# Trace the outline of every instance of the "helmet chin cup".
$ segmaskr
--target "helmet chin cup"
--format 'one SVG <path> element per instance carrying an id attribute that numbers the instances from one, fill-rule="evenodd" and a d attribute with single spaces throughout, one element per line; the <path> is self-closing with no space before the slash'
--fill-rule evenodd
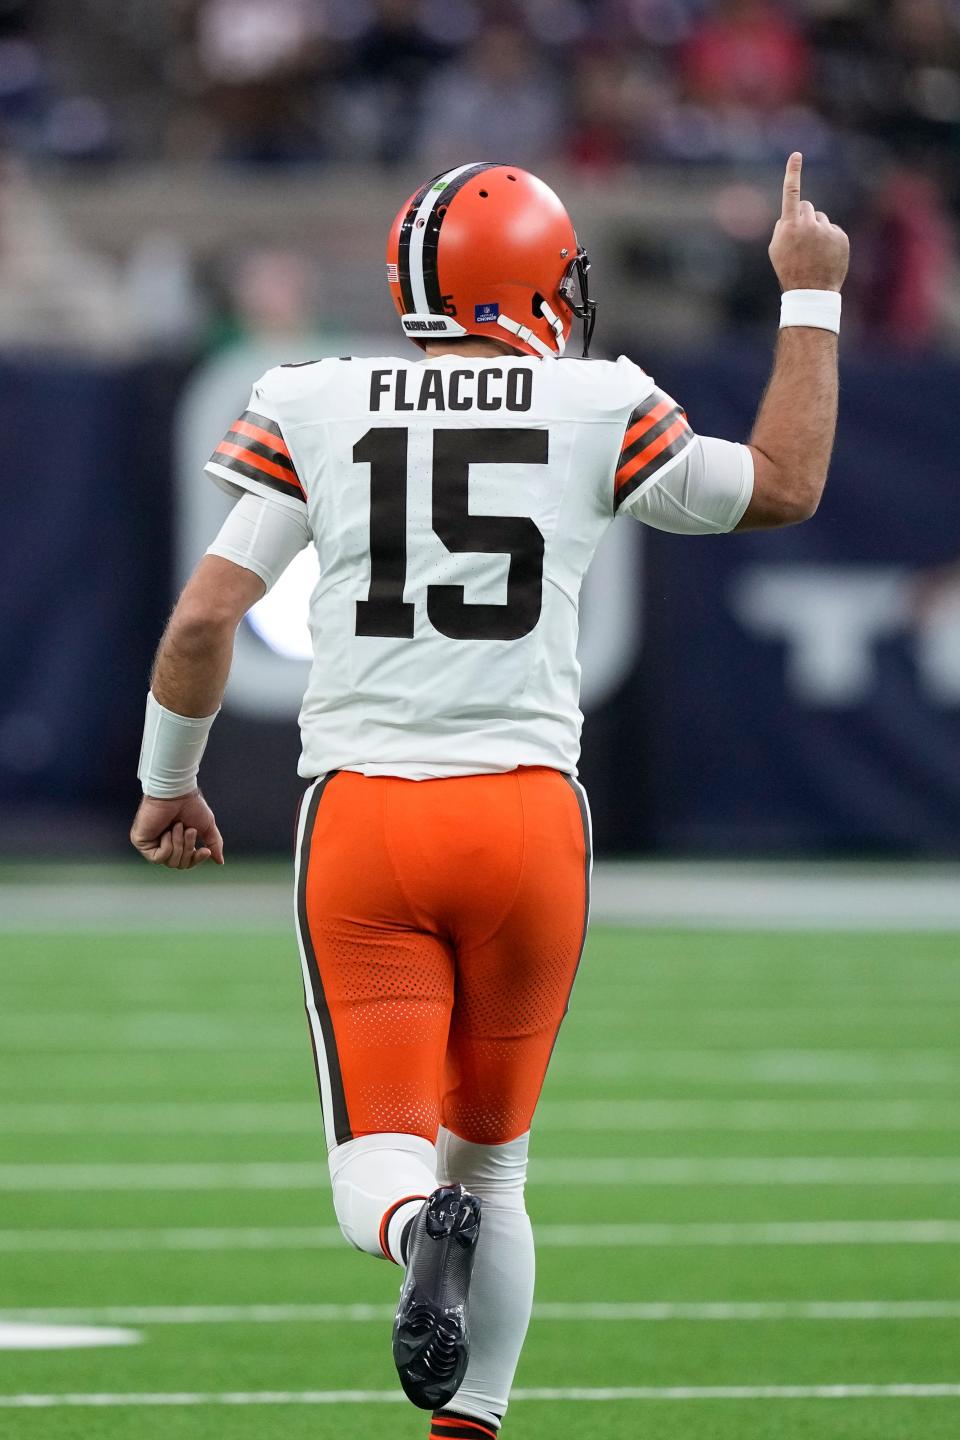
<path id="1" fill-rule="evenodd" d="M 578 246 L 577 254 L 570 263 L 559 287 L 559 292 L 575 316 L 583 321 L 583 357 L 587 359 L 596 321 L 597 302 L 590 299 L 588 275 L 591 265 L 587 252 L 582 246 Z"/>

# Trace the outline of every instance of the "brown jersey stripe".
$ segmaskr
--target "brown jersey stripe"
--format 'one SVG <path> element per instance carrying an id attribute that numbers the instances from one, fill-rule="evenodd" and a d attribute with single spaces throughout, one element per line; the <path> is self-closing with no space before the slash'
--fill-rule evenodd
<path id="1" fill-rule="evenodd" d="M 692 433 L 682 412 L 677 412 L 666 422 L 656 428 L 656 432 L 621 466 L 617 473 L 616 485 L 617 491 L 639 472 L 644 470 L 667 448 L 677 439 L 686 433 Z"/>
<path id="2" fill-rule="evenodd" d="M 292 476 L 283 478 L 275 477 L 262 470 L 251 465 L 240 459 L 221 452 L 220 446 L 211 458 L 211 463 L 243 476 L 281 494 L 289 495 L 305 503 L 306 497 L 296 478 Z"/>
<path id="3" fill-rule="evenodd" d="M 643 451 L 666 430 L 671 427 L 683 412 L 670 401 L 665 401 L 652 412 L 649 420 L 643 423 L 643 428 L 635 427 L 634 438 L 630 444 L 625 443 L 619 458 L 617 470 L 617 477 Z"/>
<path id="4" fill-rule="evenodd" d="M 245 437 L 261 443 L 276 452 L 290 458 L 288 448 L 279 430 L 279 426 L 274 425 L 272 430 L 267 428 L 262 422 L 263 417 L 256 417 L 256 421 L 249 418 L 250 411 L 236 421 L 230 433 L 238 433 Z"/>
<path id="5" fill-rule="evenodd" d="M 693 432 L 685 421 L 679 421 L 679 433 L 672 439 L 668 430 L 653 446 L 661 446 L 657 454 L 648 460 L 646 464 L 618 486 L 615 499 L 615 508 L 619 508 L 625 500 L 650 479 L 670 461 L 683 453 L 694 438 Z M 670 429 L 677 429 L 676 425 Z"/>
<path id="6" fill-rule="evenodd" d="M 240 419 L 268 432 L 273 437 L 280 440 L 284 449 L 286 448 L 281 429 L 278 423 L 270 418 L 248 410 L 241 415 Z"/>
<path id="7" fill-rule="evenodd" d="M 279 451 L 272 446 L 250 438 L 235 427 L 224 438 L 226 442 L 237 446 L 240 450 L 247 451 L 278 466 L 292 478 L 297 478 L 293 463 L 286 451 Z"/>
<path id="8" fill-rule="evenodd" d="M 677 408 L 668 397 L 664 397 L 640 419 L 635 422 L 632 415 L 624 438 L 618 468 L 628 456 L 628 451 L 660 420 Z"/>
<path id="9" fill-rule="evenodd" d="M 646 417 L 650 414 L 652 410 L 668 399 L 664 392 L 655 387 L 650 394 L 633 410 L 627 421 L 626 428 L 626 434 Z"/>
<path id="10" fill-rule="evenodd" d="M 229 460 L 239 462 L 256 471 L 292 486 L 303 497 L 303 492 L 295 473 L 289 463 L 279 464 L 259 453 L 249 446 L 235 444 L 227 438 L 218 444 L 214 453 L 215 457 L 224 456 Z"/>

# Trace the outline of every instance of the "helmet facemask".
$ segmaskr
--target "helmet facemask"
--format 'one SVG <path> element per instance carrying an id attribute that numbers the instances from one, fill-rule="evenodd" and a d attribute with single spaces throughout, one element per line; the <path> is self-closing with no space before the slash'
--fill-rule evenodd
<path id="1" fill-rule="evenodd" d="M 588 276 L 591 265 L 588 254 L 582 246 L 578 246 L 577 253 L 570 263 L 558 288 L 560 295 L 575 317 L 583 320 L 583 358 L 589 358 L 589 349 L 596 322 L 597 302 L 590 299 Z"/>

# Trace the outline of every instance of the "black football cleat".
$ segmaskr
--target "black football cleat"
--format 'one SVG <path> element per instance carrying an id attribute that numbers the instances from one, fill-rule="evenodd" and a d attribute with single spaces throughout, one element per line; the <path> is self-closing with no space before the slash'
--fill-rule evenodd
<path id="1" fill-rule="evenodd" d="M 457 1184 L 440 1187 L 429 1197 L 411 1225 L 407 1249 L 407 1267 L 393 1330 L 393 1355 L 402 1388 L 413 1404 L 428 1411 L 446 1407 L 462 1384 L 469 1357 L 468 1299 L 481 1218 L 481 1201 Z"/>

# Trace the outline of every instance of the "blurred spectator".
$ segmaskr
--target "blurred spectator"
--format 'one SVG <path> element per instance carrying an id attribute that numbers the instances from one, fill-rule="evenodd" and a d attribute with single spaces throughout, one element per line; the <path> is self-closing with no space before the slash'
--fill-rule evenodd
<path id="1" fill-rule="evenodd" d="M 940 336 L 953 261 L 950 228 L 935 186 L 929 177 L 906 169 L 897 169 L 874 195 L 866 216 L 855 236 L 850 291 L 862 338 L 870 343 L 905 350 L 929 348 Z"/>
<path id="2" fill-rule="evenodd" d="M 867 339 L 917 350 L 960 334 L 960 303 L 948 217 L 960 210 L 960 0 L 163 0 L 0 0 L 0 144 L 35 165 L 56 161 L 36 188 L 21 168 L 14 185 L 23 212 L 0 217 L 0 335 L 53 333 L 62 320 L 66 340 L 88 323 L 93 346 L 122 344 L 131 333 L 150 346 L 190 346 L 208 323 L 197 297 L 197 265 L 216 275 L 201 225 L 189 239 L 174 214 L 97 237 L 102 259 L 75 250 L 42 193 L 57 195 L 58 171 L 121 160 L 139 185 L 153 160 L 278 166 L 335 163 L 350 169 L 352 185 L 376 185 L 362 163 L 403 167 L 405 182 L 469 159 L 501 159 L 536 168 L 564 159 L 589 177 L 637 166 L 717 165 L 718 176 L 667 175 L 635 185 L 628 174 L 614 192 L 625 213 L 615 242 L 639 293 L 680 285 L 733 327 L 768 323 L 766 241 L 751 228 L 750 187 L 777 187 L 773 169 L 791 149 L 803 149 L 820 204 L 846 199 L 855 239 L 850 305 Z M 316 275 L 306 260 L 272 247 L 249 258 L 235 300 L 216 306 L 229 334 L 289 329 L 317 310 Z M 353 239 L 336 216 L 315 232 L 302 203 L 310 185 L 298 189 L 301 219 L 327 266 L 351 267 Z M 258 245 L 275 232 L 270 210 L 246 224 L 239 244 Z M 67 200 L 78 235 L 84 233 L 82 184 Z M 52 254 L 62 255 L 66 284 L 55 273 Z"/>
<path id="3" fill-rule="evenodd" d="M 420 124 L 422 90 L 427 79 L 452 53 L 423 22 L 423 7 L 415 0 L 377 0 L 374 19 L 359 39 L 347 77 L 348 85 L 342 99 L 346 107 L 346 141 L 360 142 L 365 154 L 386 164 L 394 164 L 410 153 Z"/>
<path id="4" fill-rule="evenodd" d="M 811 62 L 806 41 L 785 14 L 768 0 L 722 0 L 712 12 L 706 13 L 691 33 L 680 53 L 680 76 L 691 98 L 709 107 L 741 107 L 770 113 L 799 100 L 805 91 Z"/>
<path id="5" fill-rule="evenodd" d="M 246 254 L 231 269 L 227 277 L 227 310 L 212 338 L 216 347 L 247 341 L 269 343 L 318 333 L 318 319 L 321 309 L 320 275 L 317 266 L 299 251 L 278 246 L 254 250 Z"/>
<path id="6" fill-rule="evenodd" d="M 601 51 L 586 54 L 576 67 L 573 92 L 575 118 L 568 146 L 568 157 L 586 170 L 595 171 L 607 170 L 627 162 L 632 156 L 632 139 L 637 118 L 631 101 L 635 98 L 629 85 L 630 67 L 626 60 Z"/>
<path id="7" fill-rule="evenodd" d="M 682 93 L 676 104 L 665 106 L 660 123 L 660 156 L 670 160 L 762 162 L 783 159 L 792 149 L 801 149 L 810 158 L 827 152 L 831 140 L 826 125 L 805 99 L 810 84 L 811 52 L 801 29 L 771 0 L 721 0 L 696 20 L 677 54 L 677 78 Z"/>
<path id="8" fill-rule="evenodd" d="M 196 51 L 200 69 L 207 82 L 220 138 L 217 151 L 224 160 L 243 163 L 286 163 L 322 159 L 324 146 L 312 113 L 310 84 L 318 69 L 324 13 L 319 0 L 204 0 L 196 19 Z"/>
<path id="9" fill-rule="evenodd" d="M 421 166 L 439 170 L 466 157 L 481 159 L 500 159 L 533 168 L 558 154 L 563 138 L 563 108 L 558 78 L 539 58 L 539 53 L 523 29 L 499 22 L 489 25 L 458 62 L 438 74 L 426 91 L 418 148 Z"/>

